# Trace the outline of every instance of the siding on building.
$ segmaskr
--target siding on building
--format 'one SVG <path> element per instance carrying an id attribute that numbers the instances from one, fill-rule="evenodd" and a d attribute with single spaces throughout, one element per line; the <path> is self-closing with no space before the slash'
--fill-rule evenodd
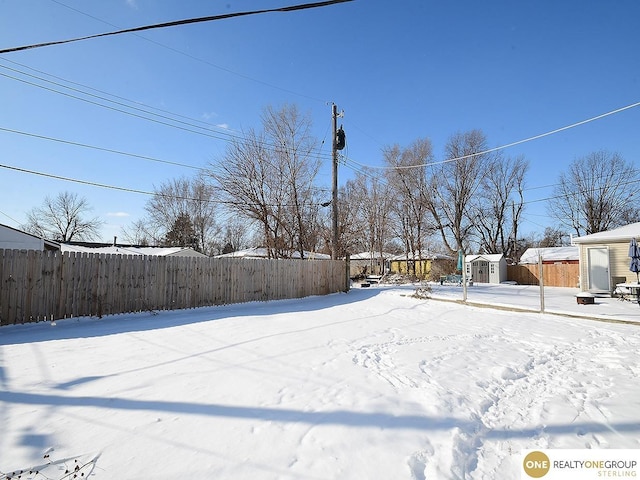
<path id="1" fill-rule="evenodd" d="M 609 261 L 609 274 L 611 281 L 611 289 L 615 288 L 615 283 L 630 282 L 638 280 L 636 274 L 629 270 L 630 260 L 628 256 L 629 246 L 629 241 L 609 242 L 605 244 L 580 244 L 580 260 L 581 290 L 584 291 L 588 290 L 589 283 L 588 260 L 588 249 L 605 247 L 608 249 Z"/>

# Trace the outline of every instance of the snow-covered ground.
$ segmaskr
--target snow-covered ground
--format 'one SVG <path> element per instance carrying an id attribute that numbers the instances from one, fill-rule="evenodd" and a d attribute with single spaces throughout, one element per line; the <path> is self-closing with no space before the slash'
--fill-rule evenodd
<path id="1" fill-rule="evenodd" d="M 527 309 L 541 311 L 541 296 L 545 312 L 550 313 L 626 322 L 640 322 L 640 307 L 637 303 L 630 301 L 623 301 L 616 297 L 604 296 L 596 296 L 593 305 L 581 305 L 576 302 L 576 295 L 581 292 L 576 288 L 545 287 L 543 296 L 539 286 L 512 285 L 506 284 L 476 284 L 467 288 L 467 302 L 472 303 Z M 431 285 L 431 297 L 435 298 L 455 300 L 463 300 L 463 290 L 462 286 L 442 285 Z"/>
<path id="2" fill-rule="evenodd" d="M 41 474 L 25 473 L 22 478 L 62 478 L 67 468 L 97 479 L 174 479 L 178 478 L 253 479 L 520 479 L 520 451 L 532 448 L 640 448 L 640 327 L 546 314 L 516 312 L 412 297 L 415 286 L 375 287 L 321 297 L 170 312 L 147 313 L 0 328 L 0 473 L 39 466 Z M 573 290 L 547 289 L 546 309 L 640 321 L 639 305 L 606 298 L 591 306 L 577 306 Z M 469 287 L 469 301 L 539 307 L 538 287 L 486 286 Z M 435 286 L 433 297 L 461 298 L 462 287 Z"/>

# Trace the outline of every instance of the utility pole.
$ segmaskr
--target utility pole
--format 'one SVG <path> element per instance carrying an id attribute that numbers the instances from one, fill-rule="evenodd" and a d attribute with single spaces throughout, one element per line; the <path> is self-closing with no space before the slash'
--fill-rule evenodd
<path id="1" fill-rule="evenodd" d="M 337 117 L 343 115 L 342 113 L 338 114 L 336 104 L 332 103 L 332 239 L 331 258 L 335 260 L 338 258 L 338 241 L 339 237 L 338 230 L 338 150 L 344 148 L 344 132 L 340 131 L 342 135 L 340 147 L 338 144 Z"/>

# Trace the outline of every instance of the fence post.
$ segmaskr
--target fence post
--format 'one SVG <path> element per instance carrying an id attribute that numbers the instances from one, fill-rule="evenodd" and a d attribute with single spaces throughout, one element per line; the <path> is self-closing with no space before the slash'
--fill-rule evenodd
<path id="1" fill-rule="evenodd" d="M 540 254 L 538 259 L 539 273 L 540 296 L 540 309 L 541 313 L 545 312 L 544 289 L 544 285 L 543 266 L 542 257 Z"/>
<path id="2" fill-rule="evenodd" d="M 347 254 L 345 258 L 345 287 L 344 292 L 347 293 L 350 289 L 350 254 Z"/>

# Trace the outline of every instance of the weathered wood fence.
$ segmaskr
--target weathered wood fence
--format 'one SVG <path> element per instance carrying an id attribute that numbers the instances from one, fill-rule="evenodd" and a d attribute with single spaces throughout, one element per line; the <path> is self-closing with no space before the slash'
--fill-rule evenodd
<path id="1" fill-rule="evenodd" d="M 566 287 L 577 287 L 579 280 L 579 264 L 557 263 L 552 264 L 543 264 L 543 278 L 545 286 Z M 536 263 L 529 265 L 508 265 L 507 278 L 522 285 L 539 285 L 539 267 Z"/>
<path id="2" fill-rule="evenodd" d="M 17 250 L 0 250 L 0 325 L 40 321 L 82 316 L 99 316 L 148 310 L 167 310 L 256 301 L 264 301 L 326 294 L 348 290 L 348 267 L 343 260 L 312 260 L 168 257 L 129 255 L 116 255 Z"/>

